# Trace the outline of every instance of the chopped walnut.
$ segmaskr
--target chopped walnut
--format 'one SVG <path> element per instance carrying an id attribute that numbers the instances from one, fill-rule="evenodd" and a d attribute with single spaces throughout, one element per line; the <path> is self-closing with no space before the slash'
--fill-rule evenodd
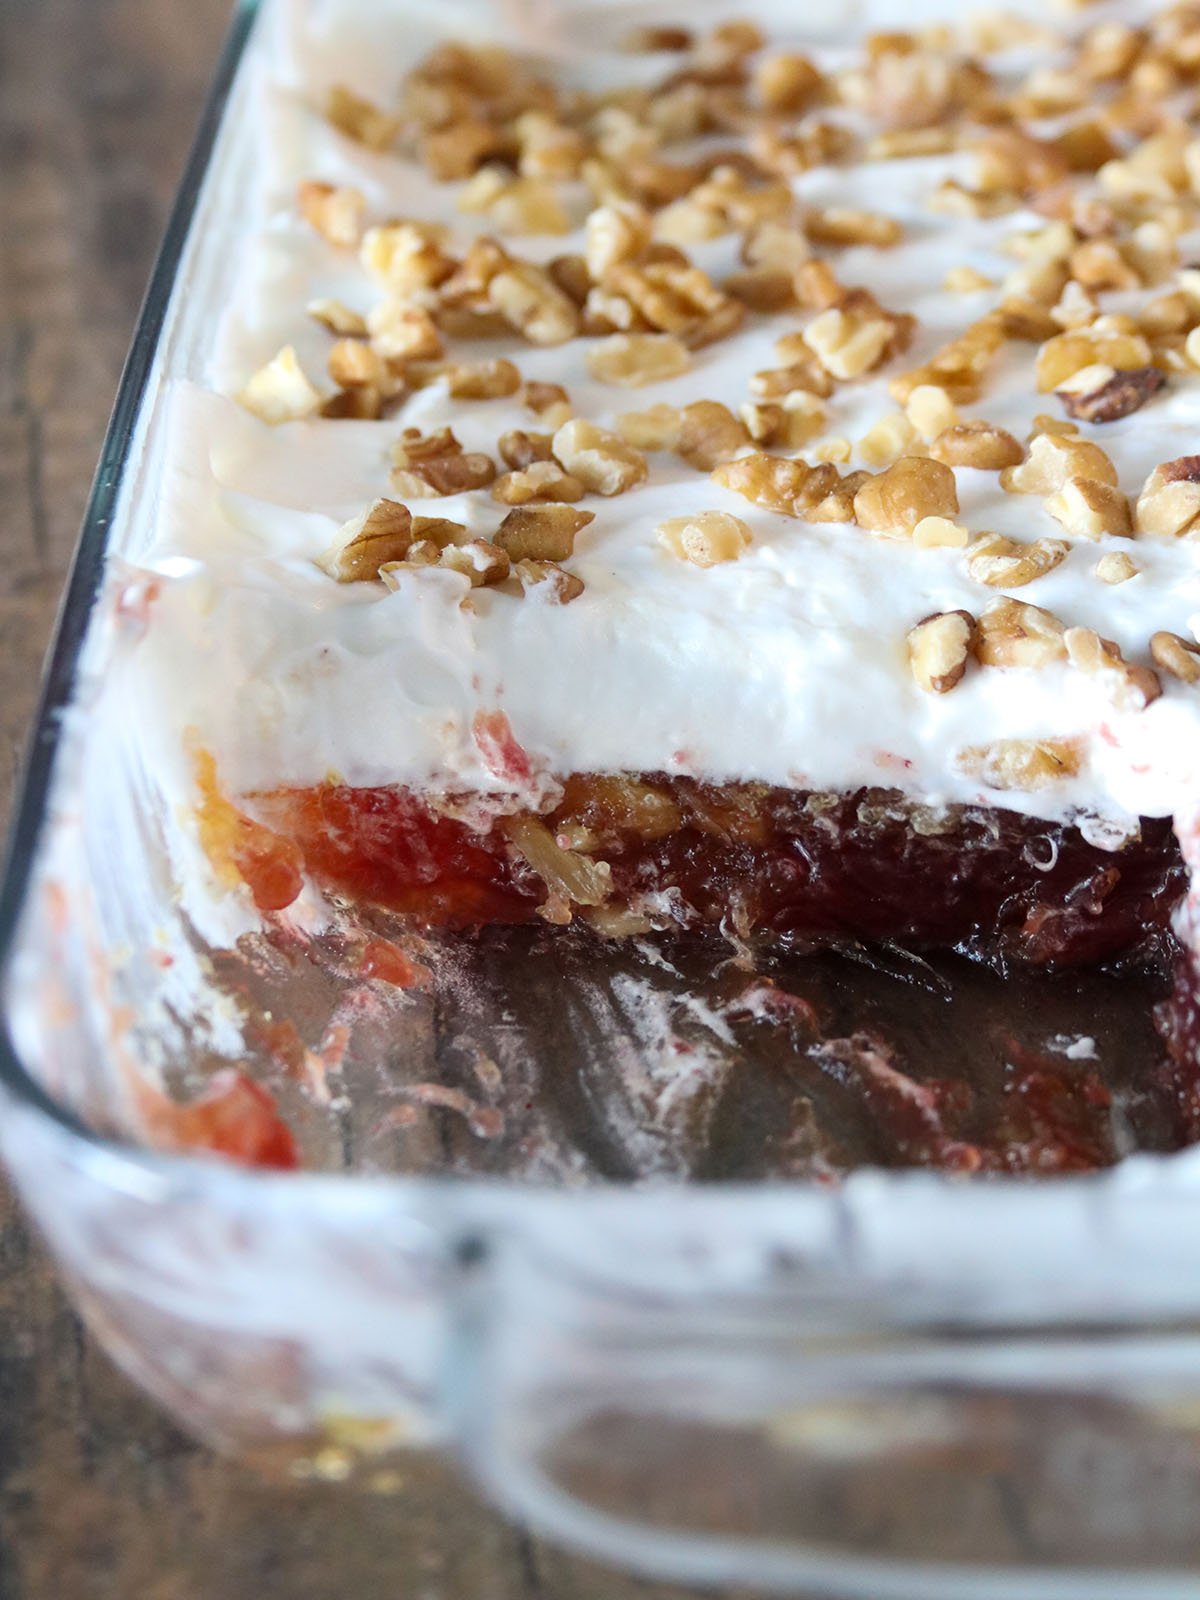
<path id="1" fill-rule="evenodd" d="M 1135 504 L 1135 525 L 1139 533 L 1168 537 L 1192 536 L 1200 524 L 1200 455 L 1181 457 L 1161 464 L 1153 470 Z"/>
<path id="2" fill-rule="evenodd" d="M 490 303 L 507 321 L 531 343 L 540 346 L 555 346 L 570 340 L 579 331 L 579 314 L 574 304 L 554 282 L 545 269 L 529 263 L 514 263 L 492 277 L 488 291 Z"/>
<path id="3" fill-rule="evenodd" d="M 391 148 L 396 141 L 403 125 L 402 118 L 386 113 L 369 101 L 342 85 L 335 85 L 329 92 L 324 108 L 326 119 L 343 134 L 369 148 L 382 151 Z"/>
<path id="4" fill-rule="evenodd" d="M 377 580 L 383 563 L 404 560 L 413 541 L 412 518 L 407 506 L 388 499 L 378 499 L 364 512 L 341 527 L 329 549 L 317 558 L 316 564 L 331 577 L 342 583 Z"/>
<path id="5" fill-rule="evenodd" d="M 912 531 L 912 543 L 917 548 L 964 548 L 968 541 L 968 533 L 965 527 L 949 518 L 941 516 L 926 516 L 916 523 Z"/>
<path id="6" fill-rule="evenodd" d="M 1129 580 L 1137 575 L 1140 570 L 1130 557 L 1122 551 L 1104 553 L 1094 568 L 1094 575 L 1101 581 L 1110 585 L 1115 585 Z"/>
<path id="7" fill-rule="evenodd" d="M 1159 631 L 1152 635 L 1149 644 L 1151 656 L 1157 665 L 1185 684 L 1200 683 L 1200 647 L 1176 634 L 1166 631 Z"/>
<path id="8" fill-rule="evenodd" d="M 499 153 L 503 136 L 489 123 L 473 117 L 464 117 L 443 127 L 427 131 L 419 143 L 419 156 L 422 163 L 434 178 L 442 183 L 471 178 L 485 162 Z"/>
<path id="9" fill-rule="evenodd" d="M 496 479 L 491 490 L 494 499 L 507 505 L 522 505 L 537 500 L 553 502 L 576 502 L 586 494 L 585 485 L 576 477 L 564 471 L 557 461 L 534 460 L 528 466 L 516 469 Z"/>
<path id="10" fill-rule="evenodd" d="M 1093 630 L 1081 627 L 1066 629 L 1063 639 L 1070 663 L 1078 669 L 1099 680 L 1111 702 L 1120 710 L 1142 710 L 1161 695 L 1161 681 L 1152 669 L 1127 663 L 1117 645 L 1112 641 L 1103 638 Z"/>
<path id="11" fill-rule="evenodd" d="M 675 377 L 688 370 L 691 360 L 687 347 L 674 335 L 649 333 L 617 333 L 592 345 L 586 356 L 589 373 L 599 381 L 629 387 L 637 387 Z"/>
<path id="12" fill-rule="evenodd" d="M 819 462 L 837 464 L 849 463 L 853 453 L 851 442 L 846 436 L 835 435 L 819 441 L 813 447 L 813 453 Z"/>
<path id="13" fill-rule="evenodd" d="M 1000 475 L 1000 486 L 1010 493 L 1054 494 L 1070 478 L 1086 478 L 1117 487 L 1117 473 L 1110 459 L 1100 446 L 1080 438 L 1040 432 L 1032 439 L 1028 454 L 1022 464 L 1006 468 Z"/>
<path id="14" fill-rule="evenodd" d="M 507 513 L 494 537 L 494 543 L 506 552 L 513 562 L 529 560 L 561 562 L 573 555 L 575 536 L 595 519 L 593 514 L 565 504 L 548 504 L 519 507 Z"/>
<path id="15" fill-rule="evenodd" d="M 554 435 L 552 448 L 555 456 L 568 473 L 580 480 L 589 491 L 609 496 L 622 493 L 648 478 L 648 466 L 644 456 L 618 435 L 581 418 L 575 418 L 563 425 Z"/>
<path id="16" fill-rule="evenodd" d="M 311 414 L 320 406 L 322 397 L 303 371 L 293 347 L 286 346 L 266 365 L 255 373 L 238 396 L 239 403 L 265 423 L 276 425 L 301 419 Z"/>
<path id="17" fill-rule="evenodd" d="M 810 241 L 835 247 L 861 245 L 888 248 L 898 243 L 903 237 L 903 229 L 895 219 L 874 212 L 843 207 L 812 210 L 805 219 L 805 232 Z"/>
<path id="18" fill-rule="evenodd" d="M 1127 497 L 1118 489 L 1092 479 L 1070 477 L 1058 492 L 1046 499 L 1045 508 L 1072 537 L 1098 540 L 1103 537 L 1132 537 L 1134 532 L 1132 514 Z"/>
<path id="19" fill-rule="evenodd" d="M 818 315 L 803 332 L 804 340 L 830 374 L 837 379 L 849 379 L 861 376 L 880 364 L 887 358 L 893 340 L 894 324 L 884 316 L 857 316 L 850 311 L 835 307 Z"/>
<path id="20" fill-rule="evenodd" d="M 930 385 L 942 388 L 954 403 L 970 403 L 979 397 L 985 370 L 1005 342 L 1006 335 L 1001 315 L 990 313 L 971 325 L 960 335 L 939 349 L 925 364 L 900 375 L 891 381 L 890 390 L 895 399 L 903 405 L 918 386 Z"/>
<path id="21" fill-rule="evenodd" d="M 332 333 L 340 337 L 366 337 L 368 330 L 366 319 L 355 311 L 336 299 L 314 299 L 306 307 L 307 314 Z"/>
<path id="22" fill-rule="evenodd" d="M 690 465 L 702 471 L 710 471 L 719 463 L 730 460 L 749 443 L 745 428 L 726 406 L 717 401 L 701 400 L 685 406 L 680 413 L 680 432 L 676 452 Z"/>
<path id="23" fill-rule="evenodd" d="M 961 265 L 948 270 L 942 285 L 947 292 L 965 294 L 976 293 L 990 289 L 995 286 L 994 280 L 969 265 Z"/>
<path id="24" fill-rule="evenodd" d="M 674 451 L 678 445 L 682 421 L 679 409 L 661 402 L 641 412 L 625 413 L 616 419 L 617 430 L 625 441 L 639 451 Z"/>
<path id="25" fill-rule="evenodd" d="M 909 394 L 905 406 L 905 412 L 920 438 L 929 443 L 959 422 L 958 414 L 953 402 L 943 389 L 934 385 L 919 385 Z"/>
<path id="26" fill-rule="evenodd" d="M 327 366 L 331 379 L 342 388 L 353 388 L 372 384 L 381 393 L 392 394 L 402 387 L 401 380 L 392 373 L 383 357 L 370 345 L 359 339 L 344 339 L 338 341 L 330 350 L 327 360 Z"/>
<path id="27" fill-rule="evenodd" d="M 438 360 L 445 354 L 442 339 L 432 318 L 426 310 L 388 300 L 374 307 L 366 319 L 373 348 L 386 359 L 399 362 Z"/>
<path id="28" fill-rule="evenodd" d="M 1081 751 L 1073 741 L 1062 739 L 1010 739 L 997 740 L 989 744 L 964 748 L 958 753 L 957 764 L 963 772 L 978 779 L 987 787 L 997 790 L 1039 791 L 1078 774 L 1082 765 Z"/>
<path id="29" fill-rule="evenodd" d="M 824 86 L 824 79 L 820 70 L 807 56 L 796 53 L 780 53 L 766 58 L 759 65 L 755 75 L 755 82 L 759 98 L 769 112 L 792 114 L 805 110 L 820 94 Z"/>
<path id="30" fill-rule="evenodd" d="M 895 534 L 909 534 L 922 519 L 932 516 L 951 518 L 960 511 L 953 472 L 942 463 L 920 457 L 903 457 L 894 464 L 862 485 L 854 497 L 854 514 L 859 525 L 870 530 Z"/>
<path id="31" fill-rule="evenodd" d="M 626 53 L 682 52 L 692 48 L 693 34 L 689 28 L 676 26 L 641 26 L 632 29 L 622 37 L 619 48 Z"/>
<path id="32" fill-rule="evenodd" d="M 515 563 L 514 570 L 526 594 L 533 594 L 549 603 L 565 605 L 581 596 L 585 587 L 582 580 L 553 561 L 525 559 Z"/>
<path id="33" fill-rule="evenodd" d="M 496 478 L 496 467 L 491 458 L 484 453 L 460 453 L 436 456 L 391 469 L 391 483 L 397 492 L 412 498 L 450 496 L 487 487 Z"/>
<path id="34" fill-rule="evenodd" d="M 968 572 L 975 581 L 997 588 L 1019 587 L 1033 582 L 1058 566 L 1066 557 L 1069 547 L 1065 540 L 1040 538 L 1029 543 L 1020 543 L 996 534 L 986 534 L 979 539 L 969 549 L 967 563 Z"/>
<path id="35" fill-rule="evenodd" d="M 504 167 L 485 166 L 478 171 L 458 193 L 459 210 L 470 213 L 486 213 L 499 232 L 510 235 L 565 235 L 571 231 L 571 221 L 559 198 L 553 181 L 540 177 L 514 176 Z"/>
<path id="36" fill-rule="evenodd" d="M 464 544 L 448 544 L 441 552 L 439 565 L 468 577 L 472 587 L 485 587 L 501 582 L 508 577 L 510 569 L 510 555 L 497 545 L 482 539 L 477 539 Z"/>
<path id="37" fill-rule="evenodd" d="M 905 413 L 893 413 L 880 419 L 857 443 L 858 454 L 868 467 L 877 468 L 888 466 L 915 443 L 917 435 L 914 427 Z"/>
<path id="38" fill-rule="evenodd" d="M 911 670 L 920 688 L 927 693 L 944 694 L 953 689 L 964 677 L 975 631 L 975 618 L 964 609 L 931 614 L 920 621 L 908 632 L 907 641 Z"/>
<path id="39" fill-rule="evenodd" d="M 433 545 L 439 552 L 448 545 L 466 542 L 468 530 L 465 525 L 445 518 L 416 515 L 412 519 L 413 548 L 419 543 Z M 411 559 L 413 552 L 410 548 L 409 557 Z"/>
<path id="40" fill-rule="evenodd" d="M 1066 659 L 1063 623 L 1051 613 L 1027 602 L 1001 597 L 990 603 L 979 616 L 974 648 L 976 657 L 981 665 L 1005 668 L 1040 668 Z"/>
<path id="41" fill-rule="evenodd" d="M 734 272 L 722 280 L 721 287 L 723 292 L 753 311 L 769 314 L 790 309 L 796 302 L 794 278 L 791 273 L 778 269 L 755 267 Z"/>
<path id="42" fill-rule="evenodd" d="M 356 188 L 308 180 L 300 184 L 297 196 L 298 207 L 302 216 L 327 242 L 339 248 L 355 249 L 359 243 L 367 207 L 366 197 Z"/>
<path id="43" fill-rule="evenodd" d="M 572 408 L 567 391 L 561 385 L 527 380 L 520 388 L 522 405 L 540 421 L 546 429 L 553 431 L 571 418 Z"/>
<path id="44" fill-rule="evenodd" d="M 1102 326 L 1107 319 L 1099 318 L 1086 329 L 1059 333 L 1050 338 L 1040 347 L 1035 365 L 1037 387 L 1040 392 L 1059 391 L 1073 375 L 1085 367 L 1104 363 L 1119 372 L 1143 369 L 1151 364 L 1152 351 L 1146 338 L 1133 327 L 1130 332 L 1120 328 L 1110 331 Z"/>
<path id="45" fill-rule="evenodd" d="M 1017 465 L 1022 461 L 1024 452 L 1019 442 L 1006 430 L 981 419 L 951 425 L 938 435 L 931 445 L 930 452 L 933 458 L 950 466 L 975 468 L 979 470 L 996 471 Z"/>
<path id="46" fill-rule="evenodd" d="M 795 517 L 803 515 L 797 503 L 806 484 L 814 475 L 814 469 L 801 460 L 772 456 L 762 452 L 754 452 L 718 466 L 712 474 L 714 482 L 767 509 Z M 836 469 L 828 468 L 829 472 L 837 479 Z"/>
<path id="47" fill-rule="evenodd" d="M 444 249 L 444 230 L 414 223 L 404 222 L 368 228 L 362 239 L 359 255 L 363 267 L 396 294 L 402 296 L 433 288 L 448 280 L 456 265 Z"/>
<path id="48" fill-rule="evenodd" d="M 751 531 L 745 522 L 729 513 L 714 510 L 667 519 L 659 525 L 657 531 L 659 542 L 675 556 L 701 567 L 710 567 L 737 559 L 751 543 Z"/>
<path id="49" fill-rule="evenodd" d="M 470 362 L 453 362 L 447 365 L 441 374 L 446 380 L 449 396 L 459 399 L 486 399 L 503 398 L 517 393 L 521 386 L 520 372 L 512 362 L 504 358 Z"/>
<path id="50" fill-rule="evenodd" d="M 520 471 L 535 462 L 546 462 L 552 459 L 552 434 L 544 432 L 530 433 L 523 430 L 511 430 L 501 435 L 497 443 L 498 453 L 509 468 Z"/>
<path id="51" fill-rule="evenodd" d="M 1079 373 L 1057 392 L 1071 418 L 1093 423 L 1105 423 L 1124 417 L 1139 409 L 1166 384 L 1165 374 L 1154 365 L 1115 373 L 1096 386 L 1080 390 L 1076 385 Z"/>
<path id="52" fill-rule="evenodd" d="M 586 224 L 585 260 L 588 273 L 593 281 L 600 282 L 614 266 L 638 260 L 651 244 L 651 217 L 643 206 L 627 202 L 616 205 L 598 207 L 589 214 Z"/>
<path id="53" fill-rule="evenodd" d="M 811 248 L 805 234 L 797 227 L 785 222 L 767 220 L 754 225 L 746 232 L 741 249 L 741 260 L 746 267 L 786 273 L 794 279 L 811 257 Z"/>

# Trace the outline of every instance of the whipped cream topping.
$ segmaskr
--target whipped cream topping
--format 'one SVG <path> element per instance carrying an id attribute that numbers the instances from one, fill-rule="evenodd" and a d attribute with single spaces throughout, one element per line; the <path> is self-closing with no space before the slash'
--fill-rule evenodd
<path id="1" fill-rule="evenodd" d="M 324 781 L 499 793 L 512 785 L 474 733 L 478 714 L 502 711 L 538 771 L 654 771 L 827 790 L 890 786 L 929 802 L 983 802 L 1054 818 L 1082 815 L 1122 826 L 1134 815 L 1166 815 L 1200 793 L 1200 691 L 1164 676 L 1164 695 L 1144 710 L 1116 710 L 1097 681 L 1066 665 L 1010 670 L 972 668 L 951 694 L 923 693 L 909 670 L 905 634 L 924 615 L 961 607 L 976 613 L 998 594 L 970 579 L 961 549 L 918 549 L 844 524 L 809 525 L 756 508 L 668 454 L 651 455 L 649 483 L 613 499 L 587 498 L 596 520 L 578 536 L 571 565 L 586 589 L 570 606 L 469 587 L 464 576 L 429 568 L 404 575 L 397 589 L 334 582 L 313 564 L 341 523 L 389 490 L 390 447 L 404 427 L 452 425 L 465 449 L 491 453 L 504 430 L 537 425 L 516 401 L 452 402 L 439 384 L 417 392 L 386 422 L 310 419 L 269 428 L 235 402 L 248 376 L 288 343 L 319 384 L 331 338 L 303 309 L 314 298 L 335 298 L 365 314 L 380 293 L 352 252 L 337 252 L 295 216 L 294 188 L 305 177 L 356 185 L 375 219 L 404 216 L 450 223 L 461 243 L 488 227 L 456 211 L 456 185 L 438 185 L 411 162 L 352 144 L 314 109 L 334 81 L 387 101 L 404 72 L 447 32 L 531 42 L 574 82 L 659 76 L 665 62 L 605 54 L 631 21 L 679 20 L 678 6 L 509 4 L 498 17 L 489 7 L 320 0 L 268 11 L 250 63 L 251 185 L 218 194 L 238 266 L 206 363 L 168 394 L 169 428 L 153 538 L 138 558 L 162 580 L 138 654 L 145 698 L 215 751 L 224 786 L 237 792 Z M 981 219 L 934 214 L 927 199 L 947 176 L 971 182 L 972 158 L 962 153 L 811 171 L 794 181 L 803 201 L 878 209 L 902 223 L 906 239 L 894 249 L 847 248 L 833 262 L 842 283 L 867 285 L 887 308 L 916 314 L 918 335 L 902 366 L 915 365 L 990 307 L 1001 290 L 951 294 L 942 287 L 949 268 L 968 264 L 998 283 L 1014 263 L 1003 244 L 1014 231 L 1045 224 L 1031 212 Z M 1200 543 L 1146 538 L 1075 542 L 1059 568 L 1013 594 L 1113 640 L 1136 662 L 1159 628 L 1189 637 L 1200 618 Z M 712 397 L 737 409 L 752 373 L 778 364 L 772 344 L 797 318 L 750 318 L 744 332 L 697 353 L 687 376 L 631 391 L 593 382 L 584 363 L 589 340 L 538 350 L 517 338 L 451 346 L 452 356 L 509 356 L 527 378 L 564 384 L 577 414 L 610 427 L 621 412 Z M 1181 377 L 1141 412 L 1084 433 L 1104 444 L 1131 494 L 1157 463 L 1193 451 L 1200 432 L 1200 379 Z M 751 8 L 777 46 L 801 46 L 829 65 L 869 27 L 957 17 L 947 3 L 827 6 L 812 24 L 782 0 Z M 1077 738 L 1087 753 L 1079 774 L 1036 792 L 986 790 L 957 766 L 958 751 L 998 739 Z M 1037 496 L 1005 494 L 995 473 L 958 469 L 959 519 L 974 533 L 1063 536 Z M 739 561 L 695 568 L 664 551 L 654 532 L 663 518 L 711 509 L 729 510 L 750 525 L 753 543 Z M 1058 404 L 1033 392 L 1032 345 L 1015 345 L 962 418 L 985 417 L 1024 439 L 1035 414 Z M 835 391 L 825 433 L 855 440 L 896 407 L 886 388 L 895 366 Z M 412 504 L 490 536 L 504 512 L 485 492 Z M 736 264 L 737 237 L 691 248 L 693 259 L 717 278 Z M 1139 576 L 1112 587 L 1093 576 L 1099 557 L 1119 548 L 1135 557 Z M 582 236 L 512 240 L 516 253 L 536 260 L 580 247 Z M 686 20 L 703 26 L 731 8 L 689 5 Z"/>

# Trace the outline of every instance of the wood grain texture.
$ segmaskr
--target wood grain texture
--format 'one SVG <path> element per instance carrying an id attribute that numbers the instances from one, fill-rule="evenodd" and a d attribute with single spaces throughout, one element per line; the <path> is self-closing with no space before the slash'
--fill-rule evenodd
<path id="1" fill-rule="evenodd" d="M 640 1584 L 539 1546 L 503 1524 L 442 1464 L 415 1458 L 398 1493 L 384 1497 L 270 1484 L 186 1440 L 110 1366 L 85 1335 L 6 1190 L 0 1184 L 0 1600 L 332 1600 L 411 1596 L 415 1600 L 663 1600 L 683 1592 Z M 0 667 L 0 803 L 9 799 L 44 649 L 141 292 L 226 20 L 227 0 L 0 0 Z"/>

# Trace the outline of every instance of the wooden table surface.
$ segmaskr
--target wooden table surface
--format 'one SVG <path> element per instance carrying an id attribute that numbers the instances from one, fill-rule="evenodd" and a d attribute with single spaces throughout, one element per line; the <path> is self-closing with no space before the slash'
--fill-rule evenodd
<path id="1" fill-rule="evenodd" d="M 615 1575 L 536 1543 L 506 1526 L 444 1465 L 415 1459 L 400 1495 L 374 1498 L 331 1489 L 272 1486 L 187 1440 L 117 1373 L 80 1327 L 40 1247 L 0 1181 L 0 1600 L 374 1600 L 385 1595 L 423 1600 L 633 1600 L 663 1600 L 682 1594 Z M 44 649 L 139 300 L 227 17 L 228 0 L 0 0 L 0 673 L 0 804 L 7 809 Z"/>

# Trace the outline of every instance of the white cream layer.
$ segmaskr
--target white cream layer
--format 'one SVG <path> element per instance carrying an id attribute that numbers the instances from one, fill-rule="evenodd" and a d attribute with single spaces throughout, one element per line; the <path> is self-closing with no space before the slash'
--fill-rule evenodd
<path id="1" fill-rule="evenodd" d="M 1046 816 L 1166 814 L 1200 792 L 1200 692 L 1168 681 L 1162 698 L 1143 712 L 1116 712 L 1096 683 L 1067 667 L 1030 671 L 974 670 L 947 696 L 923 694 L 907 668 L 906 630 L 932 610 L 982 607 L 996 595 L 967 578 L 962 551 L 923 551 L 842 525 L 810 526 L 756 509 L 668 455 L 651 456 L 651 482 L 619 498 L 587 500 L 597 519 L 578 539 L 572 563 L 586 592 L 567 608 L 482 590 L 465 610 L 466 579 L 442 571 L 416 571 L 392 594 L 375 585 L 337 585 L 312 564 L 341 522 L 388 489 L 389 448 L 402 427 L 452 424 L 466 448 L 494 451 L 499 433 L 531 422 L 515 401 L 451 404 L 439 387 L 420 392 L 388 422 L 307 421 L 269 429 L 227 397 L 285 343 L 320 382 L 330 339 L 303 311 L 309 299 L 331 295 L 365 312 L 379 293 L 353 256 L 337 253 L 294 219 L 292 194 L 305 176 L 358 184 L 376 216 L 435 217 L 473 231 L 454 209 L 455 186 L 437 187 L 407 162 L 362 151 L 310 109 L 322 87 L 341 78 L 383 96 L 442 31 L 494 17 L 492 8 L 323 1 L 279 9 L 259 44 L 256 193 L 225 196 L 240 279 L 203 383 L 175 386 L 165 484 L 147 563 L 165 578 L 139 653 L 147 695 L 216 751 L 224 784 L 236 792 L 323 780 L 491 791 L 505 787 L 471 734 L 477 713 L 503 710 L 535 765 L 551 772 L 645 770 L 835 790 L 886 784 L 931 801 L 984 801 Z M 894 251 L 845 250 L 834 263 L 842 282 L 868 284 L 887 306 L 919 317 L 913 364 L 988 308 L 1000 290 L 963 295 L 942 290 L 947 269 L 967 262 L 998 281 L 1014 263 L 1001 244 L 1033 214 L 980 221 L 934 215 L 925 200 L 945 175 L 971 176 L 969 159 L 956 155 L 809 174 L 796 185 L 806 201 L 875 207 L 904 223 L 908 240 Z M 1081 540 L 1056 572 L 1013 593 L 1117 641 L 1132 660 L 1145 660 L 1149 634 L 1162 627 L 1188 636 L 1200 618 L 1200 543 Z M 773 339 L 800 320 L 772 318 L 697 355 L 689 376 L 634 392 L 592 383 L 583 364 L 588 341 L 537 351 L 516 338 L 451 352 L 511 356 L 526 377 L 565 383 L 578 413 L 608 424 L 624 410 L 712 397 L 737 407 L 753 372 L 775 364 Z M 1130 418 L 1089 432 L 1113 455 L 1125 490 L 1135 493 L 1154 464 L 1200 445 L 1200 375 Z M 1080 776 L 1034 794 L 986 791 L 956 768 L 956 752 L 997 738 L 1079 737 L 1089 753 Z M 740 561 L 705 571 L 683 564 L 659 547 L 654 528 L 664 517 L 711 508 L 729 509 L 750 524 L 754 544 Z M 962 519 L 973 532 L 1062 535 L 1036 497 L 1005 495 L 993 473 L 958 471 Z M 986 416 L 1024 437 L 1034 413 L 1058 404 L 1032 392 L 1032 346 L 1016 346 L 1022 361 L 998 373 L 966 416 Z M 625 28 L 629 7 L 590 5 L 552 37 L 576 75 L 582 50 L 590 71 L 627 77 L 632 58 L 598 58 L 591 44 Z M 892 409 L 884 375 L 837 392 L 826 433 L 855 439 Z M 485 493 L 420 504 L 488 535 L 504 511 Z M 1108 548 L 1128 549 L 1143 571 L 1113 588 L 1092 575 Z M 546 256 L 572 247 L 571 239 L 515 239 L 517 254 Z M 693 252 L 713 272 L 733 263 L 736 239 Z M 913 6 L 873 6 L 866 21 L 914 20 Z M 842 39 L 851 43 L 866 14 L 855 7 Z"/>

